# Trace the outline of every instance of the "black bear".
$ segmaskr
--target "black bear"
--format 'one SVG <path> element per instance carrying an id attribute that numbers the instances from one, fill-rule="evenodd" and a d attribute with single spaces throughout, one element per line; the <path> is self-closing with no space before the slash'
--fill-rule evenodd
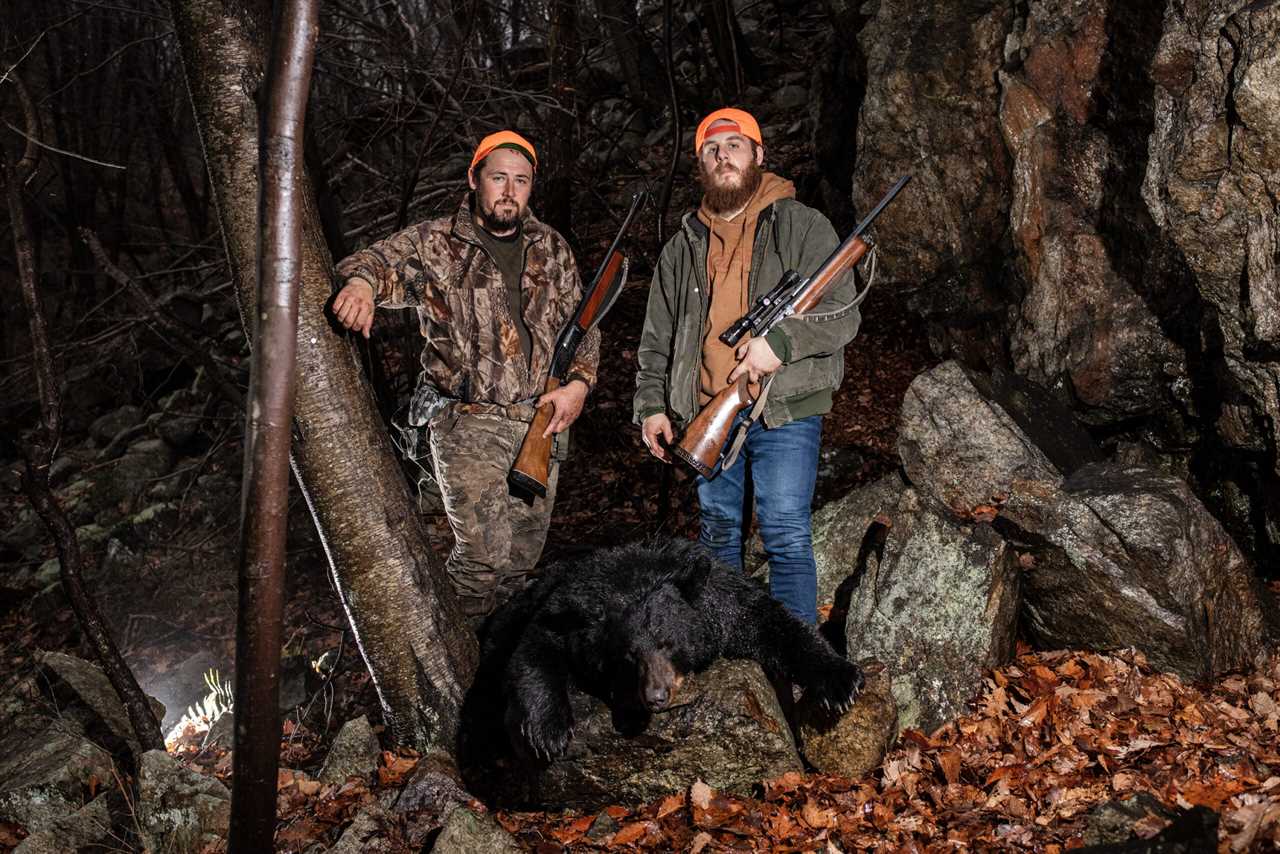
<path id="1" fill-rule="evenodd" d="M 530 587 L 495 612 L 482 631 L 482 670 L 476 684 L 499 682 L 505 704 L 504 727 L 516 753 L 550 760 L 562 754 L 571 742 L 573 723 L 568 694 L 570 684 L 605 701 L 612 711 L 614 727 L 625 734 L 642 732 L 652 713 L 666 707 L 684 675 L 702 671 L 720 657 L 756 660 L 774 680 L 801 685 L 809 700 L 843 712 L 862 690 L 863 675 L 857 666 L 834 652 L 813 628 L 793 616 L 758 583 L 717 560 L 695 542 L 671 541 L 626 545 L 555 563 Z"/>

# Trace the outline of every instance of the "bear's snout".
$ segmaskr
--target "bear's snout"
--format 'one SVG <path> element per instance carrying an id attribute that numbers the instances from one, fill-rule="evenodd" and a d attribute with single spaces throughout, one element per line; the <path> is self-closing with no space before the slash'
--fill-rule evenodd
<path id="1" fill-rule="evenodd" d="M 641 703 L 650 711 L 659 711 L 667 707 L 671 701 L 683 678 L 668 656 L 656 651 L 651 651 L 639 658 L 640 679 L 639 692 Z"/>

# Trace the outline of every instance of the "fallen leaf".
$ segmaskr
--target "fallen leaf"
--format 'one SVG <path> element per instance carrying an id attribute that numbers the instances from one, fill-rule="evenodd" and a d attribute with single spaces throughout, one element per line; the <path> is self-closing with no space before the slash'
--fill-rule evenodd
<path id="1" fill-rule="evenodd" d="M 959 751 L 952 749 L 939 752 L 937 759 L 947 783 L 951 784 L 958 783 L 961 764 L 961 757 Z"/>
<path id="2" fill-rule="evenodd" d="M 645 835 L 649 822 L 645 821 L 637 821 L 624 826 L 611 837 L 609 845 L 614 846 L 625 845 L 636 841 Z"/>

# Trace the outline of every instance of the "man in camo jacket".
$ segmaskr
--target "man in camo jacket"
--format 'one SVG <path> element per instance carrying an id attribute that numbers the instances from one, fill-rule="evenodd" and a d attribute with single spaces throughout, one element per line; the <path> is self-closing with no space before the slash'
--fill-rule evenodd
<path id="1" fill-rule="evenodd" d="M 369 335 L 375 306 L 417 309 L 424 344 L 418 385 L 409 406 L 408 424 L 429 429 L 431 461 L 456 542 L 446 565 L 467 615 L 483 615 L 525 585 L 545 542 L 566 435 L 558 435 L 544 499 L 510 494 L 506 479 L 537 406 L 549 402 L 555 410 L 547 433 L 562 434 L 580 413 L 597 373 L 599 330 L 586 335 L 564 386 L 541 395 L 557 336 L 580 301 L 582 286 L 572 253 L 562 236 L 527 209 L 538 162 L 532 144 L 511 130 L 487 136 L 476 149 L 468 175 L 471 190 L 453 215 L 425 221 L 379 241 L 339 262 L 336 269 L 345 282 L 332 304 L 335 317 L 347 328 Z"/>

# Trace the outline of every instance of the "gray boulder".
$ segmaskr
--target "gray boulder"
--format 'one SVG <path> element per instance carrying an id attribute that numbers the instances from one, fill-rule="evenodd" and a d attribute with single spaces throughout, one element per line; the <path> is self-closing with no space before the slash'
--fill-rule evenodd
<path id="1" fill-rule="evenodd" d="M 75 456 L 65 454 L 56 458 L 50 465 L 48 478 L 51 486 L 58 486 L 66 480 L 83 466 L 83 461 Z"/>
<path id="2" fill-rule="evenodd" d="M 226 838 L 230 822 L 230 793 L 222 783 L 184 767 L 162 750 L 152 750 L 143 754 L 139 760 L 137 818 L 143 844 L 153 851 L 173 851 L 200 850 L 205 846 Z"/>
<path id="3" fill-rule="evenodd" d="M 204 415 L 205 397 L 192 390 L 180 389 L 160 400 L 160 411 L 149 417 L 148 422 L 157 436 L 174 448 L 182 448 L 196 435 Z"/>
<path id="4" fill-rule="evenodd" d="M 805 86 L 791 84 L 782 86 L 775 91 L 772 98 L 772 105 L 780 112 L 790 112 L 799 111 L 807 107 L 809 100 L 809 91 Z"/>
<path id="5" fill-rule="evenodd" d="M 382 809 L 376 805 L 364 807 L 360 810 L 335 844 L 325 854 L 392 854 L 400 849 L 391 842 L 388 833 L 388 817 Z M 478 852 L 487 849 L 477 848 L 472 850 Z"/>
<path id="6" fill-rule="evenodd" d="M 893 695 L 890 675 L 882 664 L 873 660 L 860 661 L 866 680 L 863 691 L 845 714 L 836 716 L 824 709 L 801 702 L 797 709 L 798 727 L 804 757 L 818 772 L 858 778 L 879 767 L 885 754 L 897 737 L 897 706 Z"/>
<path id="7" fill-rule="evenodd" d="M 93 439 L 100 445 L 107 445 L 120 433 L 141 424 L 143 419 L 142 411 L 138 406 L 126 405 L 118 408 L 95 419 L 90 426 L 89 431 Z"/>
<path id="8" fill-rule="evenodd" d="M 126 742 L 130 750 L 136 754 L 140 748 L 124 707 L 106 675 L 96 664 L 60 652 L 38 651 L 35 656 L 46 680 L 46 684 L 64 704 L 69 698 L 78 701 L 88 713 L 85 723 L 91 735 L 99 722 L 105 726 L 111 740 Z M 165 710 L 163 704 L 153 698 L 149 698 L 157 721 L 164 720 Z"/>
<path id="9" fill-rule="evenodd" d="M 342 783 L 352 775 L 366 780 L 376 771 L 381 749 L 379 742 L 366 716 L 361 716 L 346 723 L 335 738 L 317 778 L 325 783 Z"/>
<path id="10" fill-rule="evenodd" d="M 465 807 L 458 807 L 449 813 L 442 830 L 431 850 L 431 854 L 472 854 L 479 851 L 488 854 L 518 854 L 523 850 L 511 835 L 502 828 L 490 814 L 477 812 Z"/>
<path id="11" fill-rule="evenodd" d="M 1158 669 L 1174 671 L 1186 679 L 1213 680 L 1227 671 L 1248 668 L 1263 648 L 1263 618 L 1251 567 L 1229 536 L 1182 480 L 1150 469 L 1105 463 L 1087 466 L 1067 480 L 1037 518 L 1027 517 L 1012 535 L 1044 546 L 1034 549 L 1032 567 L 1024 576 L 1024 611 L 1029 627 L 1042 646 L 1103 650 L 1136 646 Z"/>
<path id="12" fill-rule="evenodd" d="M 108 796 L 104 792 L 78 811 L 53 820 L 43 827 L 29 835 L 13 850 L 13 854 L 65 854 L 69 851 L 77 851 L 87 848 L 94 850 L 109 849 L 109 839 L 112 835 L 113 823 L 108 804 Z"/>
<path id="13" fill-rule="evenodd" d="M 1017 516 L 1035 512 L 1046 497 L 1052 495 L 1063 478 L 1061 472 L 1000 405 L 982 395 L 957 362 L 947 361 L 916 377 L 907 390 L 901 410 L 898 447 L 909 481 L 963 518 L 982 505 L 1001 507 L 1006 514 Z"/>
<path id="14" fill-rule="evenodd" d="M 0 740 L 0 820 L 20 824 L 33 834 L 79 812 L 84 805 L 83 794 L 93 781 L 102 786 L 113 779 L 113 766 L 108 753 L 87 739 L 76 722 L 69 720 L 50 721 L 30 715 L 8 723 L 4 736 Z"/>
<path id="15" fill-rule="evenodd" d="M 548 765 L 521 765 L 496 773 L 483 773 L 474 784 L 493 787 L 491 794 L 503 803 L 540 804 L 587 810 L 618 803 L 642 803 L 682 789 L 698 778 L 721 790 L 745 794 L 760 781 L 803 769 L 792 736 L 773 689 L 756 662 L 721 660 L 704 673 L 687 678 L 670 708 L 654 716 L 644 733 L 626 738 L 615 731 L 609 709 L 600 701 L 577 692 L 570 692 L 576 732 L 566 755 Z"/>
<path id="16" fill-rule="evenodd" d="M 43 522 L 35 511 L 28 506 L 24 505 L 17 515 L 17 519 L 13 525 L 0 536 L 0 543 L 16 550 L 23 550 L 31 546 L 35 546 L 51 539 Z"/>
<path id="17" fill-rule="evenodd" d="M 873 657 L 885 663 L 891 675 L 892 692 L 898 706 L 898 728 L 918 728 L 927 732 L 967 711 L 967 703 L 981 689 L 984 670 L 1001 665 L 1012 656 L 1015 637 L 1019 581 L 1015 554 L 988 524 L 960 524 L 935 503 L 913 489 L 907 489 L 891 512 L 882 555 L 869 554 L 865 571 L 851 595 L 846 626 L 846 647 L 851 658 Z"/>
<path id="18" fill-rule="evenodd" d="M 947 362 L 915 378 L 903 404 L 899 446 L 907 474 L 916 488 L 935 497 L 960 517 L 980 516 L 1017 544 L 1031 570 L 1024 579 L 1025 615 L 1037 639 L 1044 645 L 1104 650 L 1133 646 L 1145 652 L 1156 666 L 1193 678 L 1206 678 L 1249 664 L 1261 646 L 1262 618 L 1250 568 L 1239 550 L 1181 479 L 1148 468 L 1096 461 L 1080 464 L 1088 452 L 1072 455 L 1055 445 L 1056 465 L 1027 434 L 1001 404 L 989 398 L 955 362 Z M 1074 429 L 1069 417 L 1045 417 L 1059 433 Z"/>
<path id="19" fill-rule="evenodd" d="M 112 465 L 103 467 L 96 478 L 95 501 L 113 508 L 116 504 L 132 510 L 138 497 L 143 493 L 158 479 L 171 472 L 175 461 L 173 450 L 161 439 L 149 439 L 136 442 Z"/>

